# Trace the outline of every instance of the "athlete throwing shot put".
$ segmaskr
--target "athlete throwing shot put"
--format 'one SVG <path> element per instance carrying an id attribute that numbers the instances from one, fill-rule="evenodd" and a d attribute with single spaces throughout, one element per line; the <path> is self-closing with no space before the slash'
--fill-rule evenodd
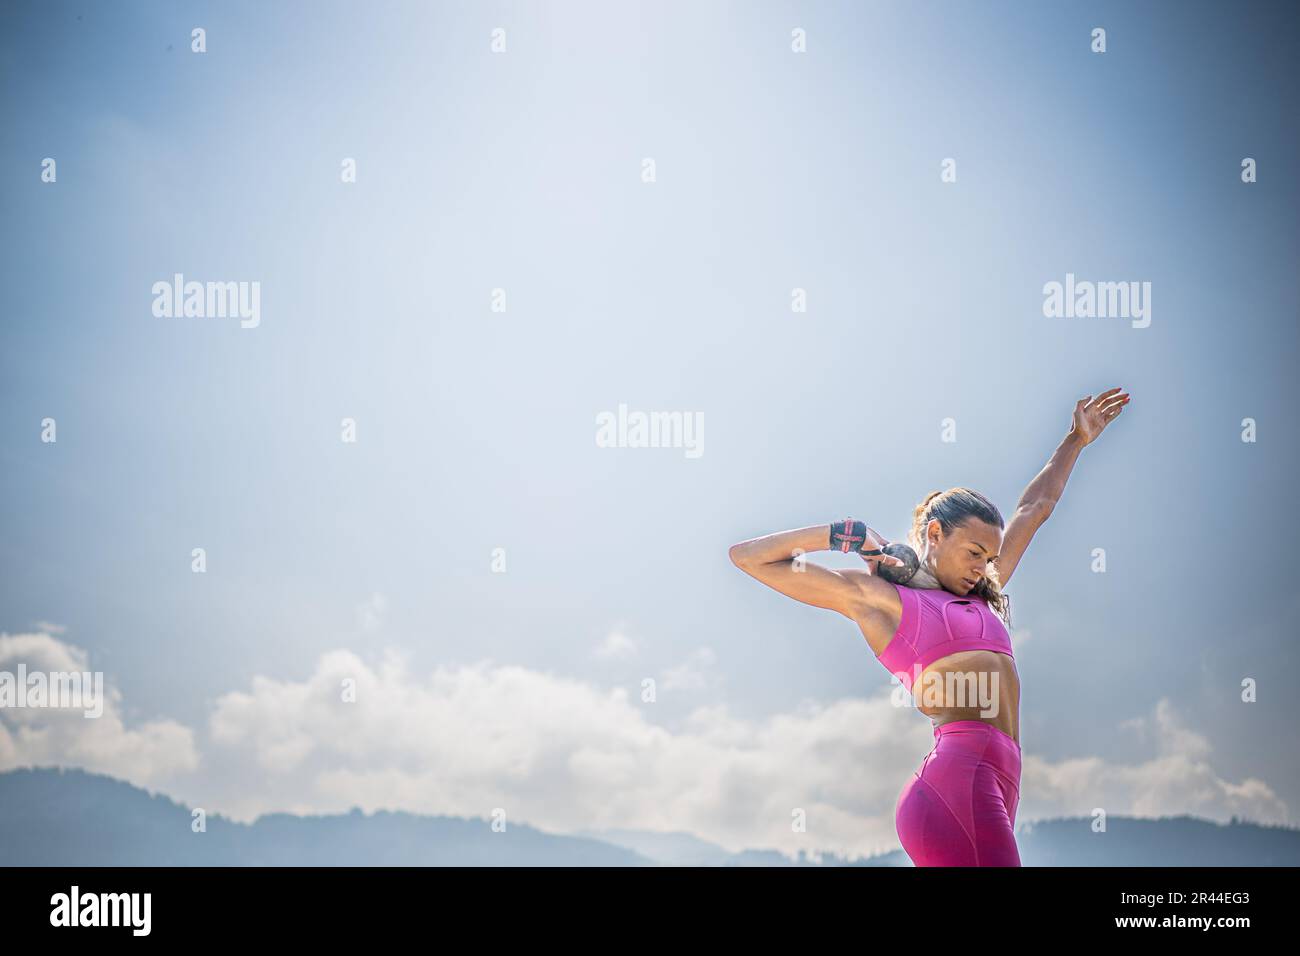
<path id="1" fill-rule="evenodd" d="M 800 602 L 841 613 L 858 625 L 875 657 L 908 688 L 918 709 L 933 721 L 935 744 L 901 792 L 895 807 L 896 830 L 903 848 L 916 866 L 1020 866 L 1014 831 L 1021 771 L 1018 713 L 1020 685 L 1009 635 L 1009 601 L 1002 592 L 1038 529 L 1056 508 L 1078 456 L 1125 408 L 1130 396 L 1117 387 L 1077 401 L 1067 435 L 1023 493 L 1008 524 L 988 498 L 964 486 L 930 493 L 914 510 L 909 547 L 887 542 L 864 523 L 850 517 L 820 525 L 780 532 L 738 543 L 730 549 L 731 561 L 755 579 Z M 867 568 L 836 570 L 801 559 L 804 553 L 832 550 L 861 554 Z"/>

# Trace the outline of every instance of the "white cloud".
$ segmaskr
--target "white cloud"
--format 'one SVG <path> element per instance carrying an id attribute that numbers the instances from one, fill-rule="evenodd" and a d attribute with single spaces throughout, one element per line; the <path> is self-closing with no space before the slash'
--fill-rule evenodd
<path id="1" fill-rule="evenodd" d="M 375 631 L 380 627 L 387 607 L 387 600 L 386 596 L 375 591 L 366 601 L 356 606 L 358 621 L 362 629 L 366 631 Z"/>
<path id="2" fill-rule="evenodd" d="M 349 651 L 322 656 L 314 674 L 301 684 L 257 678 L 250 693 L 228 694 L 219 700 L 211 721 L 212 739 L 247 776 L 263 778 L 263 788 L 232 787 L 218 804 L 243 818 L 287 806 L 334 813 L 354 806 L 481 817 L 502 806 L 510 819 L 558 832 L 609 827 L 685 830 L 732 848 L 767 846 L 793 853 L 800 847 L 831 847 L 870 853 L 896 845 L 892 814 L 897 792 L 924 755 L 931 739 L 928 722 L 909 709 L 893 707 L 886 695 L 805 707 L 758 721 L 739 718 L 722 705 L 697 708 L 676 733 L 656 724 L 654 709 L 624 688 L 602 689 L 582 681 L 486 662 L 416 677 L 390 658 L 373 669 Z M 357 680 L 357 703 L 341 703 L 337 689 L 345 676 Z M 807 811 L 808 834 L 791 833 L 791 813 L 797 807 Z"/>
<path id="3" fill-rule="evenodd" d="M 171 797 L 246 821 L 266 812 L 331 813 L 359 807 L 485 818 L 500 806 L 509 820 L 556 832 L 609 828 L 685 831 L 733 849 L 770 847 L 793 855 L 800 848 L 863 854 L 897 847 L 893 816 L 897 795 L 934 743 L 930 722 L 910 708 L 893 706 L 888 691 L 826 703 L 806 702 L 789 712 L 745 719 L 720 701 L 697 707 L 673 730 L 659 724 L 655 704 L 641 704 L 637 687 L 603 688 L 582 680 L 487 661 L 415 675 L 395 652 L 370 663 L 349 650 L 321 655 L 312 674 L 302 681 L 255 677 L 247 689 L 225 694 L 214 703 L 200 770 L 188 728 L 162 721 L 127 730 L 111 707 L 102 721 L 45 722 L 46 736 L 5 736 L 5 766 L 60 763 L 89 767 L 142 784 L 174 770 Z M 1086 815 L 1101 805 L 1112 815 L 1167 816 L 1185 813 L 1226 821 L 1232 814 L 1264 822 L 1283 822 L 1288 809 L 1263 780 L 1225 781 L 1211 766 L 1209 745 L 1163 700 L 1132 729 L 1154 750 L 1148 761 L 1120 765 L 1092 755 L 1052 763 L 1026 753 L 1018 822 L 1049 816 Z M 53 663 L 84 664 L 85 653 L 45 635 L 22 635 L 1 646 Z M 807 833 L 792 833 L 792 811 L 806 813 Z M 356 702 L 343 700 L 344 681 L 355 681 Z M 711 654 L 697 653 L 695 664 L 712 662 Z"/>
<path id="4" fill-rule="evenodd" d="M 226 696 L 212 720 L 226 746 L 243 750 L 246 764 L 279 768 L 273 793 L 293 796 L 296 806 L 338 811 L 353 805 L 482 817 L 499 805 L 514 819 L 555 831 L 610 827 L 688 831 L 733 849 L 767 846 L 793 853 L 801 847 L 862 854 L 896 846 L 893 813 L 898 793 L 934 743 L 930 724 L 912 709 L 892 706 L 888 693 L 803 707 L 758 719 L 742 719 L 721 703 L 698 707 L 675 732 L 655 724 L 653 708 L 621 688 L 605 691 L 587 683 L 486 662 L 415 679 L 390 661 L 376 672 L 345 651 L 323 657 L 315 676 L 302 685 L 260 681 L 253 694 Z M 1027 753 L 1018 820 L 1089 813 L 1099 804 L 1115 815 L 1162 816 L 1186 813 L 1226 821 L 1232 814 L 1271 823 L 1286 820 L 1286 806 L 1262 780 L 1225 781 L 1211 768 L 1206 741 L 1182 725 L 1166 701 L 1147 719 L 1162 741 L 1154 758 L 1127 766 L 1093 756 L 1052 763 Z M 355 674 L 364 697 L 353 706 L 333 701 L 341 675 Z M 791 812 L 798 807 L 807 812 L 807 834 L 791 833 Z M 279 807 L 268 794 L 251 794 L 245 810 Z"/>
<path id="5" fill-rule="evenodd" d="M 42 707 L 0 708 L 0 770 L 56 765 L 75 767 L 109 774 L 143 787 L 153 786 L 177 773 L 192 771 L 199 765 L 191 729 L 171 720 L 147 721 L 128 727 L 121 713 L 121 694 L 104 676 L 102 714 L 88 719 L 80 709 Z M 0 634 L 0 669 L 16 676 L 20 662 L 28 672 L 92 673 L 86 652 L 47 633 Z"/>
<path id="6" fill-rule="evenodd" d="M 667 669 L 661 682 L 661 690 L 702 690 L 717 681 L 708 675 L 708 669 L 716 662 L 716 656 L 710 648 L 702 647 L 693 652 L 688 659 L 678 666 Z"/>
<path id="7" fill-rule="evenodd" d="M 1023 766 L 1021 817 L 1087 816 L 1100 806 L 1110 815 L 1157 817 L 1187 814 L 1226 822 L 1232 816 L 1263 823 L 1289 823 L 1288 807 L 1266 782 L 1253 776 L 1236 783 L 1222 778 L 1210 763 L 1212 748 L 1207 738 L 1189 728 L 1168 699 L 1161 698 L 1149 715 L 1121 722 L 1118 726 L 1155 751 L 1151 758 L 1138 764 L 1115 764 L 1095 756 L 1069 759 L 1053 764 L 1027 754 Z"/>
<path id="8" fill-rule="evenodd" d="M 619 630 L 614 630 L 593 651 L 594 656 L 601 659 L 613 659 L 630 657 L 636 654 L 638 647 L 637 642 Z"/>

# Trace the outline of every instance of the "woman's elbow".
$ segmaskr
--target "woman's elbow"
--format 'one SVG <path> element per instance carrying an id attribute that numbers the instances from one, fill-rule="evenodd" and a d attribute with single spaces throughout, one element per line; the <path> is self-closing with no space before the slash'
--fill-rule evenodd
<path id="1" fill-rule="evenodd" d="M 745 542 L 733 544 L 729 550 L 729 555 L 731 560 L 734 565 L 743 569 L 752 561 L 752 554 Z"/>

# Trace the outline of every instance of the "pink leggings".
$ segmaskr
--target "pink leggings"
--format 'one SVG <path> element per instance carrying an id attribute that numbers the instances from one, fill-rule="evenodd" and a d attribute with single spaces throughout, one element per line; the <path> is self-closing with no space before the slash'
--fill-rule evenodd
<path id="1" fill-rule="evenodd" d="M 1018 801 L 1022 751 L 1014 739 L 993 725 L 977 720 L 958 720 L 935 728 L 935 745 L 899 795 L 896 807 L 896 829 L 900 842 L 915 866 L 1021 866 L 1013 829 Z"/>

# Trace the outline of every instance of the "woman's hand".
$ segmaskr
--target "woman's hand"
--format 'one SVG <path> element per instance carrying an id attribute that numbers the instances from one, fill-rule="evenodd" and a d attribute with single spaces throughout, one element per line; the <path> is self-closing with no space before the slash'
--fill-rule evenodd
<path id="1" fill-rule="evenodd" d="M 1121 387 L 1115 387 L 1095 397 L 1087 396 L 1076 403 L 1070 434 L 1078 438 L 1085 446 L 1095 440 L 1109 423 L 1117 417 L 1129 401 L 1129 393 L 1121 393 Z"/>
<path id="2" fill-rule="evenodd" d="M 859 552 L 860 557 L 868 564 L 868 573 L 874 575 L 879 564 L 883 563 L 891 566 L 906 567 L 905 562 L 891 555 L 863 555 Z M 881 549 L 887 546 L 890 542 L 878 534 L 868 526 L 866 532 L 867 541 L 862 545 L 866 550 Z"/>

